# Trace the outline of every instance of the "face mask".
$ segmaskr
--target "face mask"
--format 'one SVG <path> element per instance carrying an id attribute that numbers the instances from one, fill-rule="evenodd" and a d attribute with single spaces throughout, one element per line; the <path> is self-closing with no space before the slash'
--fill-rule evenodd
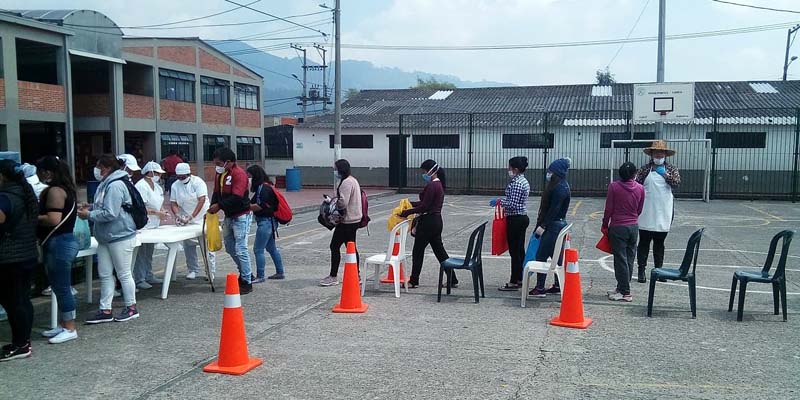
<path id="1" fill-rule="evenodd" d="M 665 160 L 665 158 L 654 158 L 653 161 L 655 165 L 659 165 L 659 166 L 664 164 Z"/>
<path id="2" fill-rule="evenodd" d="M 187 176 L 187 177 L 181 180 L 179 181 L 184 184 L 188 184 L 190 181 L 190 177 Z"/>
<path id="3" fill-rule="evenodd" d="M 516 175 L 512 170 L 508 170 L 510 171 L 507 171 L 508 175 L 510 178 L 514 178 Z"/>
<path id="4" fill-rule="evenodd" d="M 553 175 L 553 173 L 547 172 L 546 175 L 546 180 L 549 181 L 550 181 Z"/>
<path id="5" fill-rule="evenodd" d="M 94 176 L 97 181 L 101 181 L 103 178 L 103 176 L 100 169 L 98 167 L 94 167 L 93 172 Z"/>
<path id="6" fill-rule="evenodd" d="M 225 172 L 225 167 L 223 166 L 215 166 L 215 170 L 217 174 L 221 174 Z"/>
<path id="7" fill-rule="evenodd" d="M 426 182 L 430 182 L 432 181 L 432 177 L 430 175 L 426 174 L 420 174 L 422 175 L 422 179 Z"/>
<path id="8" fill-rule="evenodd" d="M 333 172 L 335 179 L 341 179 L 341 174 L 337 171 L 333 171 Z"/>
<path id="9" fill-rule="evenodd" d="M 156 183 L 160 181 L 160 176 L 153 176 L 152 179 L 153 182 Z"/>

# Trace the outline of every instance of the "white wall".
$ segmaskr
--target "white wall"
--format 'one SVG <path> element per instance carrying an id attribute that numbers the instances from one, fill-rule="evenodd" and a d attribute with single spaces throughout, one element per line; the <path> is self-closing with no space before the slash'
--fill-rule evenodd
<path id="1" fill-rule="evenodd" d="M 294 138 L 294 164 L 303 167 L 333 167 L 333 151 L 329 143 L 329 135 L 333 134 L 333 129 L 311 129 L 299 127 L 295 127 L 293 134 Z M 373 135 L 373 149 L 342 149 L 342 158 L 347 159 L 353 167 L 369 167 L 388 168 L 389 140 L 387 135 L 397 135 L 397 129 L 342 129 L 342 135 Z"/>

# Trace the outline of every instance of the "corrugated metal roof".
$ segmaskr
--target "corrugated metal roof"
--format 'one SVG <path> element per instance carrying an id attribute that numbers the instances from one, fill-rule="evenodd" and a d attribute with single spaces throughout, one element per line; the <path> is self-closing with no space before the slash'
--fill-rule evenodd
<path id="1" fill-rule="evenodd" d="M 591 95 L 594 96 L 612 96 L 613 94 L 613 87 L 611 86 L 593 86 Z"/>
<path id="2" fill-rule="evenodd" d="M 434 94 L 427 98 L 430 100 L 443 100 L 448 98 L 454 91 L 452 90 L 439 90 L 434 93 Z"/>
<path id="3" fill-rule="evenodd" d="M 771 84 L 762 82 L 758 82 L 756 83 L 751 83 L 749 84 L 752 89 L 757 93 L 763 93 L 761 94 L 772 93 L 779 93 L 777 89 L 774 88 Z"/>

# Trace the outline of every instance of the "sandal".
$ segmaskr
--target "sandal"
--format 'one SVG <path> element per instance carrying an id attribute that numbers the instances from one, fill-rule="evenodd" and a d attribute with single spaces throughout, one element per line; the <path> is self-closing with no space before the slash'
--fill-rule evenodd
<path id="1" fill-rule="evenodd" d="M 449 287 L 452 289 L 458 288 L 458 283 L 456 283 L 458 282 L 454 283 Z M 442 283 L 440 287 L 443 289 L 446 289 L 447 287 L 447 283 Z"/>
<path id="2" fill-rule="evenodd" d="M 510 283 L 505 283 L 504 285 L 498 288 L 498 290 L 503 291 L 515 291 L 520 290 L 521 286 L 520 284 Z"/>
<path id="3" fill-rule="evenodd" d="M 415 283 L 408 282 L 405 284 L 409 286 L 407 287 L 410 289 L 415 289 L 419 287 L 419 283 Z"/>

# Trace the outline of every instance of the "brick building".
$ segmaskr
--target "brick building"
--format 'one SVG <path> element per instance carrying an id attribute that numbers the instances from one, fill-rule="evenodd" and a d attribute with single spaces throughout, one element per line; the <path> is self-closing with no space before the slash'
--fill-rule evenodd
<path id="1" fill-rule="evenodd" d="M 66 158 L 74 167 L 77 181 L 89 180 L 96 156 L 105 152 L 134 154 L 142 163 L 163 158 L 171 150 L 180 151 L 199 176 L 213 177 L 212 152 L 219 147 L 226 146 L 236 150 L 238 158 L 246 163 L 263 163 L 262 77 L 198 38 L 127 38 L 113 21 L 100 13 L 88 10 L 36 10 L 0 13 L 0 150 L 20 151 L 23 161 L 31 162 L 44 155 L 55 154 Z"/>

